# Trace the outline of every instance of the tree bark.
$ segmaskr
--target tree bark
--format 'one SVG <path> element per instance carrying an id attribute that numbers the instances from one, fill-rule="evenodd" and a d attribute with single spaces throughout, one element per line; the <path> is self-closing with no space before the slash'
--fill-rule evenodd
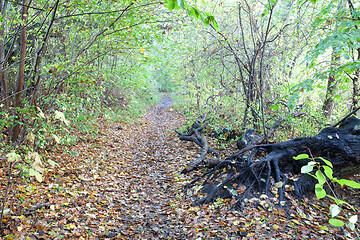
<path id="1" fill-rule="evenodd" d="M 354 74 L 354 77 L 352 79 L 353 86 L 352 101 L 352 105 L 351 110 L 353 110 L 357 108 L 359 103 L 360 94 L 359 89 L 359 85 L 360 69 L 357 69 Z M 360 48 L 357 49 L 358 57 L 358 62 L 360 59 Z"/>
<path id="2" fill-rule="evenodd" d="M 3 19 L 1 26 L 0 33 L 0 61 L 1 65 L 0 80 L 2 89 L 0 95 L 1 93 L 1 98 L 0 98 L 4 103 L 5 107 L 8 107 L 8 87 L 5 70 L 2 70 L 6 67 L 5 50 L 4 45 L 5 33 L 4 29 L 5 29 L 7 18 L 6 14 L 7 0 L 3 1 L 0 1 L 0 9 L 1 15 Z"/>
<path id="3" fill-rule="evenodd" d="M 360 69 L 359 68 L 355 71 L 354 76 L 355 77 L 351 77 L 353 84 L 352 102 L 351 111 L 352 111 L 358 107 L 360 95 L 359 88 Z M 353 21 L 355 22 L 360 20 L 360 17 L 355 15 L 355 9 L 354 5 L 351 0 L 348 0 L 349 10 Z M 356 49 L 357 53 L 357 59 L 359 62 L 360 58 L 360 48 L 358 48 Z M 356 25 L 354 26 L 356 30 L 360 30 L 359 29 L 358 25 Z"/>
<path id="4" fill-rule="evenodd" d="M 25 67 L 26 47 L 27 39 L 26 34 L 27 14 L 28 8 L 27 4 L 27 0 L 23 0 L 23 4 L 22 9 L 21 16 L 23 23 L 20 37 L 20 45 L 21 43 L 20 52 L 20 56 L 19 71 L 18 75 L 16 91 L 15 98 L 15 117 L 14 122 L 15 120 L 15 125 L 13 129 L 13 134 L 11 139 L 12 141 L 16 141 L 20 133 L 20 123 L 19 125 L 20 118 L 20 114 L 19 109 L 21 106 L 22 94 L 24 83 Z"/>
<path id="5" fill-rule="evenodd" d="M 332 114 L 335 102 L 334 101 L 334 95 L 337 88 L 337 83 L 335 75 L 329 73 L 329 77 L 328 78 L 326 94 L 322 109 L 323 111 L 323 115 L 326 117 L 330 117 Z M 340 56 L 335 54 L 334 51 L 331 56 L 331 68 L 335 68 L 334 67 L 339 60 L 340 62 Z"/>

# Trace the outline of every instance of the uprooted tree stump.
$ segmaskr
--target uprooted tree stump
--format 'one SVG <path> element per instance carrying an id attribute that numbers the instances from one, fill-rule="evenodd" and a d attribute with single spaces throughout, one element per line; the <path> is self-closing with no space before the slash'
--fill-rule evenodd
<path id="1" fill-rule="evenodd" d="M 290 190 L 297 196 L 301 196 L 314 189 L 315 180 L 307 175 L 301 175 L 301 167 L 307 164 L 309 160 L 305 159 L 301 160 L 294 160 L 293 157 L 303 153 L 308 154 L 314 157 L 322 157 L 331 161 L 333 165 L 334 175 L 354 174 L 359 172 L 360 158 L 360 120 L 354 117 L 351 117 L 342 122 L 338 128 L 334 127 L 328 127 L 323 129 L 318 135 L 310 137 L 300 137 L 289 141 L 271 144 L 264 144 L 250 145 L 226 158 L 222 159 L 216 151 L 210 148 L 204 136 L 201 135 L 202 130 L 206 127 L 206 120 L 202 117 L 198 117 L 190 129 L 185 133 L 176 132 L 180 135 L 180 139 L 193 142 L 202 148 L 201 153 L 199 157 L 185 168 L 181 173 L 188 173 L 194 170 L 202 168 L 207 168 L 208 170 L 189 184 L 191 185 L 203 179 L 203 189 L 207 196 L 197 202 L 196 205 L 210 202 L 217 198 L 232 198 L 236 200 L 236 206 L 241 208 L 241 204 L 244 199 L 256 194 L 262 194 L 271 195 L 275 187 L 280 201 L 284 201 L 284 192 Z M 216 158 L 207 157 L 207 153 L 215 156 Z"/>

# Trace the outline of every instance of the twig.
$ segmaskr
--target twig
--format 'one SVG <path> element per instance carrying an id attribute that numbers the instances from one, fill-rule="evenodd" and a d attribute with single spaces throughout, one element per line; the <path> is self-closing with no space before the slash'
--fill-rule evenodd
<path id="1" fill-rule="evenodd" d="M 49 207 L 53 204 L 43 204 L 45 203 L 37 205 L 30 209 L 28 209 L 24 210 L 29 212 L 38 210 L 44 207 L 45 208 L 51 208 Z"/>
<path id="2" fill-rule="evenodd" d="M 355 109 L 351 112 L 338 122 L 334 125 L 331 127 L 336 127 L 346 120 L 348 118 L 353 114 L 356 113 L 359 109 L 360 111 L 360 107 L 359 107 Z"/>

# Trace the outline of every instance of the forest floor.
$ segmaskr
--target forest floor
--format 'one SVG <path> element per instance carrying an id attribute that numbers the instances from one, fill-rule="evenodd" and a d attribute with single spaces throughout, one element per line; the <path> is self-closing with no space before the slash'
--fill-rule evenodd
<path id="1" fill-rule="evenodd" d="M 330 227 L 327 222 L 329 218 L 329 201 L 318 201 L 307 198 L 301 200 L 291 199 L 286 212 L 283 208 L 275 206 L 268 202 L 264 205 L 251 205 L 251 198 L 248 206 L 242 212 L 231 209 L 231 200 L 219 199 L 214 203 L 193 208 L 192 204 L 202 193 L 194 188 L 185 191 L 184 187 L 196 174 L 180 175 L 181 170 L 199 154 L 199 149 L 191 143 L 185 143 L 179 140 L 177 135 L 173 130 L 182 127 L 185 123 L 184 116 L 171 108 L 172 100 L 169 96 L 165 96 L 159 105 L 152 108 L 142 118 L 131 124 L 110 123 L 105 121 L 98 123 L 100 130 L 95 137 L 88 135 L 71 148 L 72 153 L 55 151 L 50 152 L 49 157 L 59 165 L 49 168 L 42 183 L 33 182 L 27 183 L 20 179 L 15 178 L 11 187 L 6 207 L 11 212 L 5 215 L 3 236 L 8 235 L 7 239 L 180 239 L 350 239 L 346 229 Z M 6 171 L 0 173 L 3 180 L 1 190 L 5 189 Z"/>

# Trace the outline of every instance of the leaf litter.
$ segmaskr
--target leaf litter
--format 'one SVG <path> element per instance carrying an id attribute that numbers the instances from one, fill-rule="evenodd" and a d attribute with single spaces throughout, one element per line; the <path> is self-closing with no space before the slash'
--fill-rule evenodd
<path id="1" fill-rule="evenodd" d="M 66 153 L 55 151 L 50 152 L 44 166 L 35 155 L 33 168 L 41 171 L 47 169 L 41 182 L 33 181 L 26 183 L 19 176 L 15 175 L 5 210 L 3 238 L 8 239 L 348 239 L 352 237 L 347 229 L 330 227 L 328 223 L 330 201 L 319 202 L 311 198 L 306 197 L 300 200 L 288 196 L 290 204 L 284 208 L 278 207 L 274 198 L 246 199 L 243 212 L 231 209 L 231 199 L 218 199 L 213 203 L 196 206 L 192 205 L 202 194 L 200 186 L 189 189 L 184 188 L 199 172 L 181 176 L 180 171 L 197 156 L 199 150 L 190 143 L 181 142 L 173 130 L 182 127 L 186 122 L 184 116 L 171 108 L 171 99 L 165 96 L 161 103 L 147 112 L 142 118 L 130 124 L 113 123 L 105 121 L 98 122 L 99 132 L 96 136 L 87 135 Z M 1 190 L 5 192 L 7 171 L 0 171 L 2 181 Z M 357 201 L 356 210 L 360 209 Z"/>

